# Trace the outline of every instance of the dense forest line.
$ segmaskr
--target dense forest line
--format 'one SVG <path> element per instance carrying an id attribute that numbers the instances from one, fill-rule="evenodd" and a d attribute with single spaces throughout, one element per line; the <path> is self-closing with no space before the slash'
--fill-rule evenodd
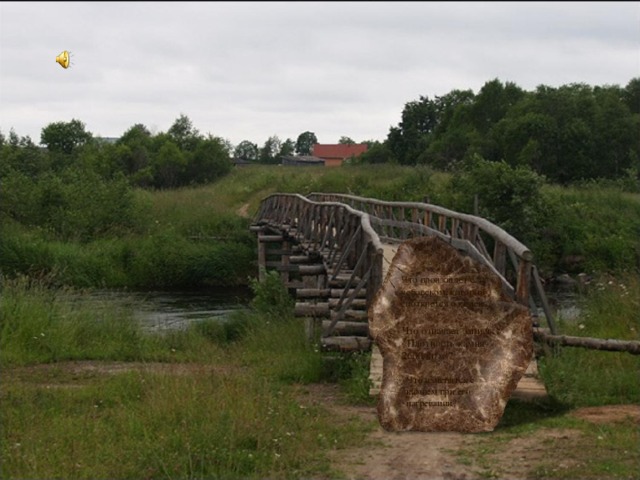
<path id="1" fill-rule="evenodd" d="M 387 139 L 374 144 L 361 160 L 368 163 L 395 162 L 406 165 L 427 165 L 437 169 L 453 170 L 462 162 L 477 155 L 489 161 L 503 161 L 512 166 L 527 166 L 550 181 L 563 184 L 597 178 L 620 178 L 626 176 L 638 176 L 640 157 L 640 77 L 632 79 L 624 88 L 616 85 L 594 87 L 583 84 L 573 84 L 554 88 L 540 85 L 535 91 L 529 92 L 510 82 L 503 83 L 497 79 L 487 82 L 476 95 L 470 90 L 453 90 L 444 96 L 432 98 L 424 96 L 405 104 L 400 123 L 390 129 Z"/>

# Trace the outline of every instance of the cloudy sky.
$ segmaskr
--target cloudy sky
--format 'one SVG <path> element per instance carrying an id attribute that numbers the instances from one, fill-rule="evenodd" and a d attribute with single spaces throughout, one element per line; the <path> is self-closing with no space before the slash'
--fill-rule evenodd
<path id="1" fill-rule="evenodd" d="M 6 135 L 12 127 L 19 136 L 29 135 L 38 144 L 42 128 L 52 122 L 80 119 L 95 136 L 117 137 L 137 122 L 156 132 L 166 131 L 180 114 L 186 114 L 201 133 L 220 136 L 236 144 L 245 139 L 261 145 L 272 135 L 295 140 L 303 131 L 313 131 L 321 143 L 336 143 L 343 134 L 357 141 L 385 139 L 390 126 L 397 125 L 404 104 L 423 96 L 434 97 L 458 89 L 471 89 L 477 93 L 484 83 L 496 78 L 532 91 L 541 84 L 555 87 L 572 83 L 625 86 L 632 78 L 640 76 L 640 2 L 271 2 L 126 2 L 0 2 L 0 131 Z M 64 50 L 72 52 L 71 68 L 64 70 L 54 59 Z"/>

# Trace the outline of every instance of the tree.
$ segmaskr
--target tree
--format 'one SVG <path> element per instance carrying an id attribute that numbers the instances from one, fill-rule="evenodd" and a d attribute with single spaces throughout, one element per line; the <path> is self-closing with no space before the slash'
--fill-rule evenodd
<path id="1" fill-rule="evenodd" d="M 356 143 L 354 140 L 347 136 L 341 136 L 338 142 L 340 144 L 350 145 L 354 145 Z"/>
<path id="2" fill-rule="evenodd" d="M 193 151 L 196 147 L 199 141 L 202 138 L 198 130 L 194 128 L 190 119 L 182 113 L 174 122 L 167 132 L 175 144 L 183 151 Z"/>
<path id="3" fill-rule="evenodd" d="M 383 163 L 395 163 L 396 159 L 386 143 L 372 142 L 369 145 L 368 150 L 359 156 L 357 161 L 360 163 L 374 164 Z"/>
<path id="4" fill-rule="evenodd" d="M 387 145 L 401 164 L 416 164 L 419 156 L 427 147 L 430 139 L 430 135 L 438 124 L 438 111 L 437 104 L 432 100 L 427 97 L 421 96 L 418 101 L 408 102 L 405 106 L 402 113 L 402 119 L 397 128 L 391 126 L 387 140 Z"/>
<path id="5" fill-rule="evenodd" d="M 155 136 L 156 138 L 161 137 L 164 141 L 155 155 L 153 161 L 153 170 L 154 186 L 161 188 L 173 188 L 179 186 L 183 179 L 187 165 L 184 155 L 176 144 L 171 139 L 167 134 Z"/>
<path id="6" fill-rule="evenodd" d="M 259 147 L 255 144 L 247 140 L 242 140 L 236 147 L 234 151 L 234 156 L 243 160 L 250 162 L 257 162 L 259 155 Z"/>
<path id="7" fill-rule="evenodd" d="M 527 166 L 510 167 L 506 162 L 495 162 L 486 160 L 476 154 L 459 170 L 455 172 L 451 181 L 451 188 L 454 193 L 453 206 L 456 210 L 472 212 L 474 195 L 478 194 L 480 206 L 479 215 L 502 227 L 512 235 L 525 242 L 538 233 L 548 211 L 548 207 L 541 192 L 545 179 L 534 172 Z"/>
<path id="8" fill-rule="evenodd" d="M 140 144 L 145 145 L 149 145 L 149 140 L 152 136 L 150 132 L 145 125 L 138 123 L 129 128 L 117 141 L 116 144 L 125 144 L 129 146 L 138 145 Z"/>
<path id="9" fill-rule="evenodd" d="M 305 131 L 298 136 L 295 146 L 295 150 L 298 155 L 310 155 L 312 151 L 313 146 L 318 143 L 315 133 L 309 131 Z"/>
<path id="10" fill-rule="evenodd" d="M 124 133 L 116 143 L 116 155 L 123 170 L 127 175 L 131 175 L 146 167 L 150 164 L 150 151 L 152 143 L 152 137 L 150 131 L 142 124 L 135 124 Z"/>
<path id="11" fill-rule="evenodd" d="M 41 134 L 41 144 L 44 144 L 50 152 L 57 153 L 70 154 L 78 147 L 87 143 L 92 140 L 92 134 L 86 131 L 84 123 L 73 118 L 70 122 L 57 122 L 51 123 L 42 129 Z"/>
<path id="12" fill-rule="evenodd" d="M 640 77 L 636 77 L 630 80 L 624 90 L 623 97 L 625 102 L 633 114 L 640 114 Z"/>
<path id="13" fill-rule="evenodd" d="M 278 156 L 281 160 L 283 156 L 291 156 L 294 152 L 295 148 L 295 144 L 292 139 L 287 138 L 282 144 L 278 155 Z"/>
<path id="14" fill-rule="evenodd" d="M 271 164 L 279 163 L 278 153 L 281 151 L 282 143 L 276 135 L 272 135 L 274 136 L 269 137 L 260 151 L 260 155 L 259 157 L 260 163 Z"/>
<path id="15" fill-rule="evenodd" d="M 23 137 L 19 137 L 12 128 L 8 140 L 0 133 L 0 177 L 4 177 L 12 171 L 22 174 L 34 179 L 46 173 L 50 168 L 50 156 L 44 151 L 33 143 L 29 136 Z"/>
<path id="16" fill-rule="evenodd" d="M 230 157 L 234 151 L 234 147 L 232 142 L 228 139 L 216 136 L 209 134 L 208 137 L 210 139 L 217 139 L 218 142 L 222 145 L 225 150 L 228 157 Z"/>
<path id="17" fill-rule="evenodd" d="M 231 164 L 224 138 L 210 137 L 200 142 L 196 148 L 190 161 L 187 166 L 187 173 L 186 178 L 188 183 L 207 183 L 227 174 L 231 168 Z"/>

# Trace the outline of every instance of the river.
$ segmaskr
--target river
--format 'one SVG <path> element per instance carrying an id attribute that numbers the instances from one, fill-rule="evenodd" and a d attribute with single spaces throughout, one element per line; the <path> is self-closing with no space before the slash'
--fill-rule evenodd
<path id="1" fill-rule="evenodd" d="M 192 322 L 205 319 L 217 319 L 223 322 L 232 311 L 248 308 L 253 293 L 247 288 L 213 288 L 206 290 L 184 291 L 140 291 L 96 290 L 90 294 L 77 297 L 76 301 L 90 302 L 97 308 L 115 308 L 122 307 L 132 311 L 134 316 L 146 331 L 160 331 L 185 328 Z M 579 317 L 580 311 L 577 305 L 577 290 L 571 286 L 561 286 L 547 291 L 549 303 L 556 320 L 574 321 Z M 546 326 L 543 313 L 540 309 L 539 314 L 542 323 Z"/>
<path id="2" fill-rule="evenodd" d="M 217 319 L 223 322 L 231 312 L 242 309 L 247 308 L 253 293 L 247 288 L 213 288 L 205 290 L 185 291 L 139 291 L 97 290 L 88 295 L 77 296 L 76 301 L 89 302 L 96 308 L 125 308 L 133 312 L 134 318 L 139 321 L 144 330 L 159 331 L 186 328 L 191 322 L 207 319 Z"/>

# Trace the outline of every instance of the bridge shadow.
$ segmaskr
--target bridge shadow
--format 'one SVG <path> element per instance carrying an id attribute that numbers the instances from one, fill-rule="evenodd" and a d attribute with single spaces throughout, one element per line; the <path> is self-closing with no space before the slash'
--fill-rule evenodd
<path id="1" fill-rule="evenodd" d="M 497 426 L 495 432 L 513 427 L 536 423 L 556 417 L 561 417 L 574 408 L 569 405 L 561 402 L 550 396 L 541 399 L 532 401 L 513 399 L 508 401 L 501 419 Z"/>

